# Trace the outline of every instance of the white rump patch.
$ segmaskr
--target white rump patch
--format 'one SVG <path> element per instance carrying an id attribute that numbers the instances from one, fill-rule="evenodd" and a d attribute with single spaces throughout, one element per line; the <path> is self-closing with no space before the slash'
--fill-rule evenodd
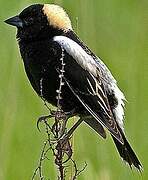
<path id="1" fill-rule="evenodd" d="M 117 119 L 118 124 L 123 131 L 124 133 L 124 126 L 123 122 L 124 116 L 124 101 L 126 100 L 124 95 L 118 87 L 117 84 L 114 83 L 112 87 L 112 89 L 114 93 L 118 103 L 117 107 L 114 109 L 113 110 L 113 111 L 115 115 L 116 121 Z"/>

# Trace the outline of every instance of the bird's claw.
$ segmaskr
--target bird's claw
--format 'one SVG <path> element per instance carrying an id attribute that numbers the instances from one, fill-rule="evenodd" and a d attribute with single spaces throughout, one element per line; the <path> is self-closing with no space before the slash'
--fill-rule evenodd
<path id="1" fill-rule="evenodd" d="M 44 122 L 48 119 L 54 116 L 52 115 L 48 115 L 46 116 L 42 116 L 38 118 L 37 123 L 37 128 L 40 132 L 39 123 Z"/>

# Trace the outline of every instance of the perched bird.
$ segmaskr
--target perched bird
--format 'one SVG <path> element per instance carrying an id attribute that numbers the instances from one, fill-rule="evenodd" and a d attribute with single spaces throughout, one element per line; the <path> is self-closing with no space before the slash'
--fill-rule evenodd
<path id="1" fill-rule="evenodd" d="M 107 67 L 79 38 L 75 33 L 72 28 L 71 22 L 66 12 L 60 6 L 52 4 L 35 4 L 26 8 L 18 15 L 8 19 L 4 22 L 17 27 L 17 38 L 26 73 L 33 88 L 37 93 L 41 97 L 50 103 L 56 106 L 57 104 L 57 89 L 61 94 L 60 99 L 60 105 L 63 111 L 68 112 L 73 111 L 73 115 L 78 115 L 92 128 L 104 138 L 106 138 L 105 127 L 109 131 L 120 155 L 131 167 L 135 166 L 138 170 L 142 170 L 142 166 L 127 140 L 125 136 L 123 124 L 124 112 L 124 103 L 125 97 L 118 87 L 116 81 Z M 63 77 L 65 83 L 62 83 L 61 92 L 58 90 L 61 74 Z"/>

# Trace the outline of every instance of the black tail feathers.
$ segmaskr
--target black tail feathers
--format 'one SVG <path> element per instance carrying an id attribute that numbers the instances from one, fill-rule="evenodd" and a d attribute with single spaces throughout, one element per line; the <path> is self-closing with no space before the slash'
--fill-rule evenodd
<path id="1" fill-rule="evenodd" d="M 120 155 L 123 159 L 123 160 L 127 162 L 132 169 L 132 166 L 134 166 L 141 172 L 143 169 L 141 164 L 136 155 L 132 149 L 130 145 L 126 139 L 125 135 L 122 132 L 123 141 L 124 139 L 124 144 L 121 144 L 117 139 L 112 136 L 113 139 L 117 149 Z"/>

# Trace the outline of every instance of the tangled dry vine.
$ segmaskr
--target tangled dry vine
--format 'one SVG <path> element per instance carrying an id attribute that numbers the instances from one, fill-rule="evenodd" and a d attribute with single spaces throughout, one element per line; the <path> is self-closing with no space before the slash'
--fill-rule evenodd
<path id="1" fill-rule="evenodd" d="M 50 109 L 47 104 L 43 98 L 45 106 L 47 107 L 50 112 L 50 115 L 40 117 L 37 122 L 37 126 L 40 132 L 40 130 L 39 125 L 42 121 L 45 127 L 45 131 L 42 131 L 46 134 L 46 138 L 42 147 L 42 148 L 37 168 L 35 170 L 32 177 L 32 180 L 35 180 L 36 177 L 39 177 L 40 179 L 41 180 L 45 179 L 43 163 L 46 161 L 44 160 L 50 160 L 48 153 L 50 151 L 51 151 L 54 158 L 54 162 L 57 168 L 58 172 L 58 180 L 65 180 L 66 176 L 66 168 L 70 167 L 65 165 L 70 161 L 72 163 L 74 171 L 71 177 L 71 180 L 76 180 L 80 173 L 85 170 L 85 169 L 87 165 L 86 162 L 84 166 L 80 171 L 77 167 L 77 166 L 76 162 L 72 159 L 73 150 L 72 149 L 71 141 L 70 143 L 71 136 L 76 127 L 82 122 L 78 121 L 68 132 L 67 129 L 67 122 L 73 113 L 73 109 L 71 112 L 64 112 L 61 107 L 60 102 L 62 98 L 61 93 L 62 95 L 62 86 L 64 86 L 64 65 L 65 67 L 64 58 L 64 49 L 62 47 L 61 50 L 62 50 L 60 59 L 61 63 L 61 69 L 58 69 L 59 75 L 59 87 L 57 91 L 56 89 L 57 95 L 56 97 L 57 101 L 57 110 L 55 111 L 50 110 Z M 43 87 L 42 86 L 43 77 L 40 81 L 40 92 L 42 98 Z M 50 120 L 53 119 L 54 121 Z M 50 179 L 50 177 L 47 178 Z"/>

